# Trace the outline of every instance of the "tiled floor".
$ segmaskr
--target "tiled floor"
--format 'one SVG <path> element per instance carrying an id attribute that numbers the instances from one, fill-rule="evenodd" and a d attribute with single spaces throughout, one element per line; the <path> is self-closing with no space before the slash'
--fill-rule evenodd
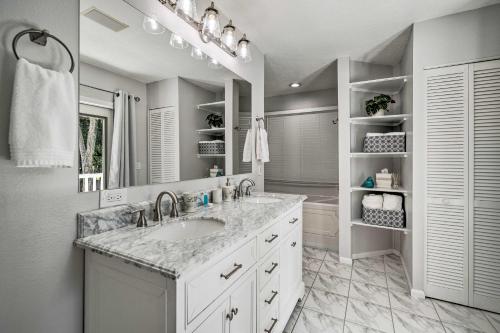
<path id="1" fill-rule="evenodd" d="M 341 264 L 338 259 L 338 255 L 329 251 L 305 247 L 303 262 L 303 278 L 306 285 L 306 292 L 302 301 L 298 303 L 285 329 L 285 333 L 335 333 L 339 332 L 350 333 L 405 332 L 432 333 L 436 332 L 449 333 L 500 333 L 500 315 L 431 299 L 419 300 L 411 298 L 401 262 L 397 255 L 389 255 L 355 260 L 353 266 Z"/>

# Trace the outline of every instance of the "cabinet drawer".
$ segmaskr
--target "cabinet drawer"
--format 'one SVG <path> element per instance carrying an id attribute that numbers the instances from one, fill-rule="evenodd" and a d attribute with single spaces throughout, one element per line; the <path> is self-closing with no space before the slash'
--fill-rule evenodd
<path id="1" fill-rule="evenodd" d="M 281 219 L 280 223 L 281 227 L 281 232 L 282 236 L 284 236 L 294 229 L 294 227 L 301 223 L 302 221 L 302 206 L 300 206 L 295 209 L 286 216 L 285 217 Z"/>
<path id="2" fill-rule="evenodd" d="M 262 290 L 259 297 L 260 316 L 262 317 L 266 315 L 271 309 L 279 304 L 280 292 L 279 276 L 275 276 Z"/>
<path id="3" fill-rule="evenodd" d="M 279 308 L 276 304 L 268 313 L 262 316 L 260 321 L 259 328 L 259 333 L 275 333 L 279 332 L 277 330 L 279 325 L 278 320 L 279 322 Z"/>
<path id="4" fill-rule="evenodd" d="M 255 263 L 257 258 L 256 249 L 256 238 L 246 244 L 224 259 L 214 265 L 206 271 L 186 283 L 187 318 L 188 324 L 203 310 L 225 290 L 229 287 Z"/>
<path id="5" fill-rule="evenodd" d="M 271 252 L 269 256 L 265 258 L 263 262 L 259 268 L 259 280 L 260 290 L 262 290 L 271 279 L 279 275 L 279 268 L 280 270 L 279 264 L 280 260 L 279 253 L 279 248 Z"/>
<path id="6" fill-rule="evenodd" d="M 259 257 L 262 258 L 266 254 L 274 247 L 279 243 L 280 239 L 280 223 L 275 223 L 274 225 L 268 228 L 259 234 L 257 241 L 258 243 Z"/>

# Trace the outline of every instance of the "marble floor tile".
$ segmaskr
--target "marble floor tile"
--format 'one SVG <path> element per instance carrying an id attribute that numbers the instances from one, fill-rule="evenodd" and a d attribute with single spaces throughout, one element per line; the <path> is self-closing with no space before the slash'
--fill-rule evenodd
<path id="1" fill-rule="evenodd" d="M 389 292 L 390 302 L 392 309 L 400 310 L 406 312 L 436 320 L 439 320 L 437 313 L 430 299 L 422 299 L 412 298 L 408 292 L 404 292 L 395 290 L 390 290 Z"/>
<path id="2" fill-rule="evenodd" d="M 461 326 L 488 333 L 494 333 L 497 331 L 488 320 L 485 314 L 480 310 L 446 302 L 434 300 L 433 301 L 437 312 L 442 322 L 444 322 Z"/>
<path id="3" fill-rule="evenodd" d="M 325 255 L 324 260 L 329 261 L 339 262 L 339 257 L 338 253 L 328 250 Z"/>
<path id="4" fill-rule="evenodd" d="M 390 306 L 388 292 L 386 288 L 381 287 L 363 282 L 355 281 L 351 281 L 349 292 L 349 298 L 354 298 L 365 301 L 388 307 Z"/>
<path id="5" fill-rule="evenodd" d="M 326 250 L 316 248 L 305 246 L 303 248 L 303 256 L 322 260 L 324 259 L 326 252 Z"/>
<path id="6" fill-rule="evenodd" d="M 413 314 L 396 310 L 392 310 L 395 332 L 398 333 L 424 333 L 444 333 L 444 328 L 440 321 L 431 319 Z"/>
<path id="7" fill-rule="evenodd" d="M 310 287 L 312 286 L 317 274 L 316 272 L 305 269 L 303 269 L 303 279 L 305 286 Z"/>
<path id="8" fill-rule="evenodd" d="M 352 275 L 351 279 L 356 281 L 367 282 L 383 287 L 387 287 L 387 283 L 386 274 L 384 273 L 359 267 L 353 267 L 352 271 Z"/>
<path id="9" fill-rule="evenodd" d="M 484 311 L 483 312 L 489 321 L 495 328 L 499 333 L 500 333 L 500 314 Z"/>
<path id="10" fill-rule="evenodd" d="M 351 278 L 351 271 L 352 267 L 353 266 L 331 261 L 324 261 L 321 266 L 321 267 L 319 271 L 321 273 L 338 276 L 339 277 L 349 279 Z"/>
<path id="11" fill-rule="evenodd" d="M 298 319 L 293 330 L 293 333 L 342 333 L 343 329 L 343 320 L 330 316 L 311 310 L 304 308 L 300 314 Z"/>
<path id="12" fill-rule="evenodd" d="M 297 320 L 302 309 L 302 307 L 300 306 L 296 306 L 293 311 L 283 331 L 283 333 L 292 333 L 294 327 Z"/>
<path id="13" fill-rule="evenodd" d="M 458 325 L 447 323 L 443 323 L 446 333 L 484 333 L 481 331 L 476 330 L 469 328 L 463 327 Z"/>
<path id="14" fill-rule="evenodd" d="M 388 254 L 384 256 L 384 259 L 386 263 L 389 262 L 397 263 L 398 264 L 402 264 L 402 261 L 400 256 L 395 254 Z"/>
<path id="15" fill-rule="evenodd" d="M 313 271 L 318 271 L 320 268 L 322 261 L 323 260 L 306 257 L 303 257 L 303 268 L 306 269 Z"/>
<path id="16" fill-rule="evenodd" d="M 386 261 L 385 264 L 385 270 L 387 274 L 393 273 L 403 275 L 405 274 L 402 264 L 397 263 L 389 261 Z"/>
<path id="17" fill-rule="evenodd" d="M 344 325 L 344 333 L 379 333 L 384 332 L 379 330 L 378 330 L 367 327 L 352 323 L 346 321 Z"/>
<path id="18" fill-rule="evenodd" d="M 318 289 L 334 293 L 347 297 L 348 295 L 350 280 L 341 278 L 326 274 L 318 273 L 316 278 L 312 287 Z"/>
<path id="19" fill-rule="evenodd" d="M 368 269 L 375 270 L 381 272 L 385 272 L 385 266 L 383 256 L 378 256 L 380 257 L 375 257 L 356 259 L 354 261 L 354 267 L 358 267 Z"/>
<path id="20" fill-rule="evenodd" d="M 347 302 L 347 297 L 346 297 L 329 292 L 317 289 L 312 288 L 303 307 L 320 312 L 327 315 L 333 316 L 340 319 L 344 319 Z"/>
<path id="21" fill-rule="evenodd" d="M 389 308 L 363 301 L 349 298 L 346 315 L 346 321 L 356 323 L 366 327 L 368 327 L 386 332 L 394 332 L 393 328 L 391 312 Z"/>
<path id="22" fill-rule="evenodd" d="M 406 276 L 397 274 L 387 274 L 387 285 L 390 291 L 391 290 L 398 290 L 406 292 L 410 292 Z"/>

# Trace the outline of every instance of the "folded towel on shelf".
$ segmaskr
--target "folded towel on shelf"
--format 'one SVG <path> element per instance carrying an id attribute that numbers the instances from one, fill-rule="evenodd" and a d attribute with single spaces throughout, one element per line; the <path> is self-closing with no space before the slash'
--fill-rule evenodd
<path id="1" fill-rule="evenodd" d="M 382 209 L 383 207 L 383 196 L 381 195 L 372 194 L 368 194 L 363 196 L 362 205 L 367 208 L 370 209 Z"/>
<path id="2" fill-rule="evenodd" d="M 251 142 L 252 138 L 252 133 L 250 129 L 247 131 L 245 142 L 244 145 L 243 156 L 242 161 L 245 162 L 251 162 L 252 160 L 252 146 Z"/>
<path id="3" fill-rule="evenodd" d="M 383 196 L 383 210 L 395 210 L 399 211 L 402 210 L 403 198 L 399 195 L 394 195 L 386 193 L 384 193 Z"/>
<path id="4" fill-rule="evenodd" d="M 9 141 L 12 160 L 16 162 L 18 167 L 74 167 L 77 130 L 77 114 L 75 96 L 74 80 L 72 74 L 68 72 L 62 72 L 46 69 L 38 65 L 32 64 L 22 58 L 17 61 L 13 92 L 10 119 Z"/>
<path id="5" fill-rule="evenodd" d="M 268 162 L 270 161 L 269 156 L 269 151 L 267 133 L 264 127 L 264 123 L 262 119 L 260 119 L 259 121 L 258 119 L 258 124 L 256 142 L 256 159 L 259 161 L 264 162 Z"/>

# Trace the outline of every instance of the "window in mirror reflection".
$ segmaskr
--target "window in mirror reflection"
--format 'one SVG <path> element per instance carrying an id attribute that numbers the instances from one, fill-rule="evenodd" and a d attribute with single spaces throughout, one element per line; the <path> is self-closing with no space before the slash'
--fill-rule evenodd
<path id="1" fill-rule="evenodd" d="M 105 118 L 90 115 L 80 114 L 79 121 L 79 187 L 81 192 L 86 192 L 104 189 L 105 178 L 104 177 L 104 167 L 105 161 L 104 157 L 105 151 Z"/>

